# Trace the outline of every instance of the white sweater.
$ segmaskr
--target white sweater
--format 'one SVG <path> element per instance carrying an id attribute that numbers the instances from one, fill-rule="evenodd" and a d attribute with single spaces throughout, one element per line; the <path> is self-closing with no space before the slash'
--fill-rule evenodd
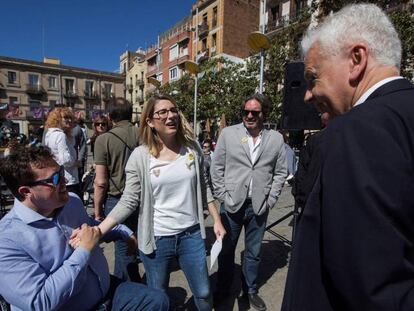
<path id="1" fill-rule="evenodd" d="M 65 169 L 65 177 L 67 180 L 67 185 L 73 185 L 79 183 L 78 174 L 78 168 L 79 167 L 75 166 L 77 159 L 77 154 L 74 145 L 75 142 L 73 138 L 66 135 L 62 129 L 56 128 L 49 128 L 46 133 L 45 138 L 45 145 L 50 148 L 55 160 L 59 165 L 63 165 Z"/>

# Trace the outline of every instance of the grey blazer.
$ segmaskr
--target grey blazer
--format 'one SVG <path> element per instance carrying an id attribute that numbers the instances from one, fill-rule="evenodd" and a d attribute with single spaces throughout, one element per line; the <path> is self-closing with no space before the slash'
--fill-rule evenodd
<path id="1" fill-rule="evenodd" d="M 275 204 L 279 196 L 287 175 L 287 167 L 285 153 L 285 149 L 282 135 L 275 131 L 264 129 L 262 133 L 261 144 L 255 162 L 251 161 L 249 146 L 247 140 L 246 130 L 243 124 L 241 123 L 236 125 L 225 128 L 222 132 L 217 143 L 211 168 L 211 175 L 214 191 L 214 195 L 219 201 L 224 202 L 225 207 L 228 212 L 233 213 L 237 212 L 242 206 L 248 195 L 248 189 L 251 179 L 253 179 L 252 190 L 252 203 L 254 211 L 257 215 L 263 214 L 268 208 L 272 208 Z"/>

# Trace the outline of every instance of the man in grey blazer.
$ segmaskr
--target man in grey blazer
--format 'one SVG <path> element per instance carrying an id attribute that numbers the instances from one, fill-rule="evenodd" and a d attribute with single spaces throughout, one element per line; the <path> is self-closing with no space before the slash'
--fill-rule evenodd
<path id="1" fill-rule="evenodd" d="M 222 251 L 219 258 L 218 281 L 215 302 L 219 302 L 228 296 L 232 281 L 234 270 L 235 249 L 242 227 L 245 226 L 245 247 L 242 271 L 242 286 L 243 294 L 247 295 L 251 306 L 258 310 L 267 310 L 264 301 L 259 297 L 256 283 L 260 258 L 260 251 L 269 209 L 275 205 L 287 175 L 285 152 L 282 135 L 273 130 L 263 129 L 263 122 L 270 109 L 269 100 L 264 96 L 256 93 L 245 100 L 241 108 L 243 123 L 228 127 L 223 130 L 219 138 L 211 168 L 211 174 L 215 197 L 221 202 L 221 218 L 227 234 L 224 238 Z"/>

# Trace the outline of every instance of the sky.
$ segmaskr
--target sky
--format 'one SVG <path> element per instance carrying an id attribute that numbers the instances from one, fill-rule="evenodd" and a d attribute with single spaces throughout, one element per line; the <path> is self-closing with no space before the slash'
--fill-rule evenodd
<path id="1" fill-rule="evenodd" d="M 157 42 L 157 36 L 191 13 L 191 6 L 197 0 L 0 0 L 0 7 L 2 14 L 0 32 L 0 56 L 5 56 L 38 61 L 42 61 L 44 56 L 59 58 L 63 65 L 114 72 L 119 70 L 119 57 L 127 49 L 134 51 L 139 47 L 145 48 Z"/>

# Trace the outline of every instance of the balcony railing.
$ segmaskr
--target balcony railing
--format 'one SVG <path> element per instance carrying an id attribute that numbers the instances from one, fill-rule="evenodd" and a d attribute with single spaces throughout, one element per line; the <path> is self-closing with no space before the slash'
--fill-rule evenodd
<path id="1" fill-rule="evenodd" d="M 309 8 L 302 8 L 302 9 L 295 12 L 292 12 L 292 14 L 287 14 L 279 17 L 279 18 L 272 20 L 270 20 L 266 26 L 266 33 L 272 32 L 285 27 L 292 23 L 296 22 L 304 13 L 308 12 Z"/>
<path id="2" fill-rule="evenodd" d="M 64 94 L 64 97 L 69 98 L 76 98 L 78 97 L 78 93 L 77 95 L 76 92 L 72 90 L 66 90 Z"/>
<path id="3" fill-rule="evenodd" d="M 126 86 L 126 90 L 127 89 L 129 93 L 132 93 L 133 89 L 133 84 L 127 84 Z"/>
<path id="4" fill-rule="evenodd" d="M 46 93 L 43 87 L 40 85 L 27 84 L 26 87 L 26 93 L 36 95 L 40 95 Z"/>
<path id="5" fill-rule="evenodd" d="M 102 97 L 104 101 L 108 101 L 114 98 L 115 96 L 113 92 L 105 91 L 102 93 Z"/>
<path id="6" fill-rule="evenodd" d="M 144 87 L 145 83 L 146 82 L 142 79 L 137 79 L 135 84 L 136 86 L 142 88 L 140 87 Z"/>
<path id="7" fill-rule="evenodd" d="M 84 94 L 84 98 L 88 100 L 95 100 L 99 98 L 99 96 L 97 92 L 90 91 L 86 91 L 85 89 Z"/>
<path id="8" fill-rule="evenodd" d="M 199 34 L 198 32 L 199 37 L 202 37 L 207 35 L 209 31 L 209 28 L 207 23 L 203 22 L 199 27 Z"/>

